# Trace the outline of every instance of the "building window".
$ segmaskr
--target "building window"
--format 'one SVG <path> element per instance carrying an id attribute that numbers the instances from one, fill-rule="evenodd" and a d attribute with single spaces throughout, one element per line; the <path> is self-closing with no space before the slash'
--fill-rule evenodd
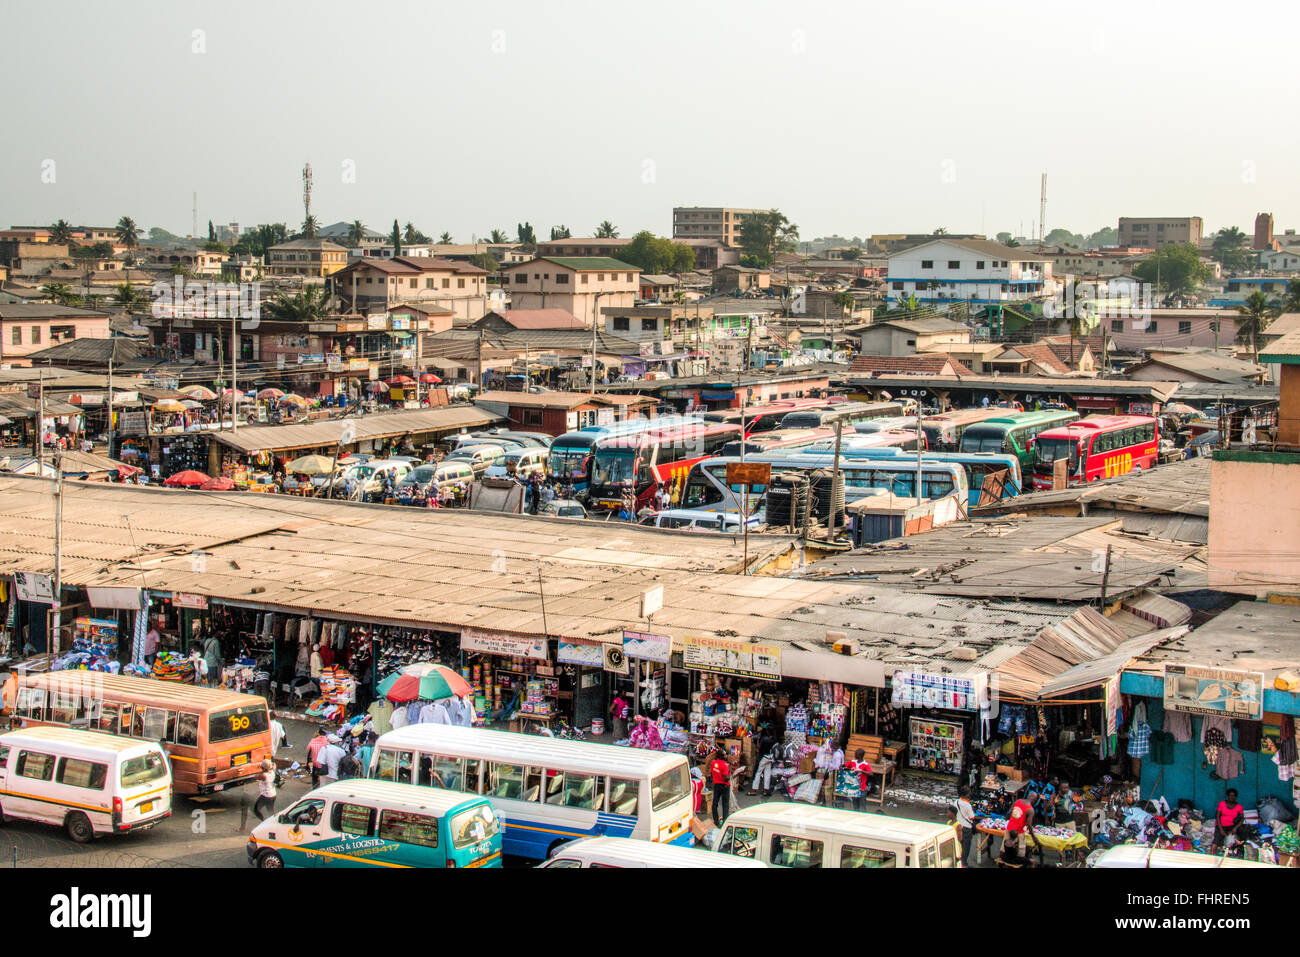
<path id="1" fill-rule="evenodd" d="M 41 327 L 37 326 L 31 326 L 31 340 L 32 344 L 40 344 L 41 340 Z"/>
<path id="2" fill-rule="evenodd" d="M 430 289 L 434 288 L 434 282 L 433 278 L 425 278 L 425 288 Z"/>
<path id="3" fill-rule="evenodd" d="M 641 320 L 641 330 L 653 332 L 657 329 L 657 318 L 642 318 Z"/>
<path id="4" fill-rule="evenodd" d="M 893 291 L 902 291 L 904 288 L 904 283 L 900 282 L 894 282 L 891 284 Z"/>
<path id="5" fill-rule="evenodd" d="M 465 287 L 465 278 L 458 278 L 457 283 L 457 288 L 464 289 Z"/>
<path id="6" fill-rule="evenodd" d="M 1179 335 L 1190 335 L 1192 330 L 1192 325 L 1190 321 L 1179 321 Z"/>
<path id="7" fill-rule="evenodd" d="M 983 270 L 985 267 L 985 261 L 976 261 L 975 266 L 976 270 Z"/>
<path id="8" fill-rule="evenodd" d="M 570 278 L 568 274 L 557 274 L 555 280 L 557 284 L 568 284 Z"/>
<path id="9" fill-rule="evenodd" d="M 443 278 L 441 281 L 441 287 L 445 289 L 450 288 L 450 278 Z"/>
<path id="10" fill-rule="evenodd" d="M 921 269 L 933 269 L 933 260 L 923 260 L 921 263 Z"/>
<path id="11" fill-rule="evenodd" d="M 612 322 L 612 327 L 614 331 L 629 331 L 629 317 L 613 317 Z"/>
<path id="12" fill-rule="evenodd" d="M 523 284 L 527 282 L 527 275 L 524 273 L 516 273 L 514 277 L 515 284 Z"/>
<path id="13" fill-rule="evenodd" d="M 960 269 L 960 261 L 953 261 L 949 260 L 946 266 L 950 269 Z"/>
<path id="14" fill-rule="evenodd" d="M 605 278 L 604 273 L 597 273 L 597 282 L 603 282 Z"/>
<path id="15" fill-rule="evenodd" d="M 11 344 L 16 345 L 22 345 L 22 336 L 21 327 L 17 325 L 12 327 L 11 334 Z"/>
<path id="16" fill-rule="evenodd" d="M 413 277 L 408 279 L 408 288 L 417 288 L 417 279 Z"/>
<path id="17" fill-rule="evenodd" d="M 1149 334 L 1153 334 L 1157 332 L 1157 325 L 1158 325 L 1156 321 L 1149 321 L 1144 331 L 1144 332 Z"/>
<path id="18" fill-rule="evenodd" d="M 584 273 L 585 274 L 581 274 L 581 284 L 587 284 L 589 280 L 589 275 Z"/>
<path id="19" fill-rule="evenodd" d="M 627 273 L 626 276 L 626 281 L 628 282 L 632 282 L 633 280 L 633 274 L 631 273 Z"/>
<path id="20" fill-rule="evenodd" d="M 1111 331 L 1117 333 L 1123 333 L 1123 320 L 1111 320 Z"/>

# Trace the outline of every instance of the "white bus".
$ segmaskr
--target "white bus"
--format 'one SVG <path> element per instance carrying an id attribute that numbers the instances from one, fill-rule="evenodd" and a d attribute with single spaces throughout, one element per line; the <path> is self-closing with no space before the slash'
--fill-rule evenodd
<path id="1" fill-rule="evenodd" d="M 767 868 L 766 864 L 753 859 L 715 853 L 702 848 L 690 848 L 615 837 L 597 837 L 582 839 L 567 843 L 558 848 L 546 862 L 537 866 L 544 868 Z"/>
<path id="2" fill-rule="evenodd" d="M 608 835 L 689 846 L 693 844 L 691 782 L 685 757 L 663 752 L 437 724 L 410 725 L 381 735 L 373 752 L 370 778 L 444 788 L 488 796 L 504 824 L 503 853 L 543 860 L 561 844 L 572 839 Z"/>
<path id="3" fill-rule="evenodd" d="M 43 726 L 0 734 L 0 818 L 33 820 L 63 827 L 73 840 L 83 844 L 102 834 L 117 834 L 149 829 L 171 815 L 171 777 L 167 757 L 157 743 L 122 736 L 58 727 Z"/>

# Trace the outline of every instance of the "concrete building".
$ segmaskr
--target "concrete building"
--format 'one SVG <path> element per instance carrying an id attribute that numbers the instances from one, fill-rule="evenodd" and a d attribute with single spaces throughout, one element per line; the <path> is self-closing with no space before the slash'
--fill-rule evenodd
<path id="1" fill-rule="evenodd" d="M 268 264 L 265 272 L 269 276 L 327 277 L 347 266 L 347 249 L 324 238 L 292 240 L 270 247 L 268 251 Z"/>
<path id="2" fill-rule="evenodd" d="M 353 311 L 379 307 L 384 309 L 391 304 L 429 304 L 451 309 L 459 320 L 472 321 L 482 318 L 487 310 L 488 272 L 474 265 L 428 257 L 400 257 L 391 258 L 373 257 L 354 261 L 331 277 L 332 290 Z"/>
<path id="3" fill-rule="evenodd" d="M 1260 213 L 1256 215 L 1252 248 L 1254 250 L 1271 250 L 1275 248 L 1273 235 L 1274 225 L 1273 215 L 1269 213 Z"/>
<path id="4" fill-rule="evenodd" d="M 528 262 L 502 267 L 502 288 L 509 294 L 513 308 L 524 310 L 554 308 L 564 309 L 589 325 L 598 321 L 600 307 L 632 307 L 639 294 L 639 268 L 615 259 L 602 257 L 538 257 Z"/>
<path id="5" fill-rule="evenodd" d="M 744 221 L 769 211 L 762 209 L 749 209 L 718 207 L 674 207 L 673 212 L 673 228 L 672 239 L 677 240 L 706 240 L 719 243 L 728 248 L 738 248 L 740 244 L 740 233 Z"/>
<path id="6" fill-rule="evenodd" d="M 1152 308 L 1144 312 L 1121 318 L 1104 317 L 1101 324 L 1109 334 L 1114 349 L 1124 352 L 1141 352 L 1162 348 L 1193 349 L 1213 349 L 1234 344 L 1240 314 L 1234 309 L 1194 309 Z"/>
<path id="7" fill-rule="evenodd" d="M 729 247 L 718 241 L 705 239 L 674 238 L 674 242 L 680 242 L 691 247 L 695 254 L 695 261 L 694 266 L 696 270 L 710 271 L 720 266 L 736 264 L 740 258 L 740 252 L 738 248 Z"/>
<path id="8" fill-rule="evenodd" d="M 1203 237 L 1203 221 L 1200 216 L 1186 217 L 1120 217 L 1118 221 L 1118 246 L 1140 246 L 1156 248 L 1171 244 L 1191 243 L 1199 247 Z"/>
<path id="9" fill-rule="evenodd" d="M 0 304 L 0 361 L 19 359 L 53 345 L 70 340 L 91 338 L 106 339 L 110 336 L 109 316 L 105 313 L 48 303 Z"/>
<path id="10" fill-rule="evenodd" d="M 712 272 L 712 288 L 715 293 L 729 293 L 768 289 L 771 284 L 772 273 L 768 270 L 736 265 L 721 266 Z"/>
<path id="11" fill-rule="evenodd" d="M 1255 363 L 1236 359 L 1210 350 L 1156 354 L 1125 371 L 1127 378 L 1139 381 L 1171 381 L 1233 385 L 1260 384 L 1266 371 L 1264 367 Z"/>
<path id="12" fill-rule="evenodd" d="M 1258 262 L 1260 268 L 1268 272 L 1293 274 L 1300 270 L 1300 246 L 1287 246 L 1277 250 L 1267 250 L 1259 253 Z"/>
<path id="13" fill-rule="evenodd" d="M 1260 292 L 1270 299 L 1282 299 L 1287 293 L 1289 281 L 1286 277 L 1234 277 L 1226 281 L 1222 292 L 1211 296 L 1206 304 L 1212 307 L 1226 307 L 1231 308 L 1244 303 L 1256 292 Z"/>
<path id="14" fill-rule="evenodd" d="M 564 257 L 601 257 L 618 258 L 632 240 L 627 238 L 591 238 L 573 238 L 539 241 L 536 245 L 536 256 L 541 257 L 559 256 Z"/>
<path id="15" fill-rule="evenodd" d="M 860 339 L 861 353 L 871 355 L 905 356 L 947 345 L 963 345 L 970 342 L 970 331 L 967 326 L 944 318 L 928 318 L 924 319 L 890 319 L 874 322 L 861 333 Z"/>
<path id="16" fill-rule="evenodd" d="M 1007 247 L 992 241 L 955 239 L 944 236 L 893 254 L 889 258 L 886 300 L 891 303 L 914 296 L 921 303 L 943 303 L 961 301 L 979 305 L 1022 301 L 1053 293 L 1055 287 L 1050 261 L 1023 247 Z"/>

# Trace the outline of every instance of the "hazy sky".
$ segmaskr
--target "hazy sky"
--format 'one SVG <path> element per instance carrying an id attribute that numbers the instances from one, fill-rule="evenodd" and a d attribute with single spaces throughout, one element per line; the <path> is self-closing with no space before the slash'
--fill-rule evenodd
<path id="1" fill-rule="evenodd" d="M 1049 173 L 1047 226 L 1090 232 L 1125 215 L 1202 215 L 1208 230 L 1235 223 L 1250 232 L 1256 212 L 1272 211 L 1278 228 L 1300 226 L 1296 107 L 1300 74 L 1286 54 L 1300 17 L 1291 4 L 938 2 L 931 3 L 689 2 L 345 2 L 338 0 L 79 2 L 4 0 L 6 113 L 0 157 L 0 220 L 3 224 L 114 223 L 121 214 L 186 235 L 196 189 L 200 222 L 302 222 L 300 168 L 309 160 L 315 172 L 313 209 L 323 224 L 355 218 L 386 232 L 395 217 L 462 241 L 528 219 L 542 236 L 558 222 L 580 237 L 608 218 L 627 236 L 641 227 L 669 234 L 673 205 L 777 206 L 800 226 L 802 238 L 904 231 L 1029 232 L 1038 214 L 1039 176 Z"/>

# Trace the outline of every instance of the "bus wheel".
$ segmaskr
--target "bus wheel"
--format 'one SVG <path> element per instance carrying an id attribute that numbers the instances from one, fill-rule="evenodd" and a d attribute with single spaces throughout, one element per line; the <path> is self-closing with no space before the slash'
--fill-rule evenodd
<path id="1" fill-rule="evenodd" d="M 257 867 L 267 869 L 279 869 L 284 867 L 283 861 L 279 854 L 272 850 L 268 849 L 261 852 L 257 858 Z"/>
<path id="2" fill-rule="evenodd" d="M 70 838 L 76 842 L 82 844 L 89 843 L 95 835 L 91 823 L 85 814 L 80 812 L 72 812 L 65 821 L 65 828 Z"/>

